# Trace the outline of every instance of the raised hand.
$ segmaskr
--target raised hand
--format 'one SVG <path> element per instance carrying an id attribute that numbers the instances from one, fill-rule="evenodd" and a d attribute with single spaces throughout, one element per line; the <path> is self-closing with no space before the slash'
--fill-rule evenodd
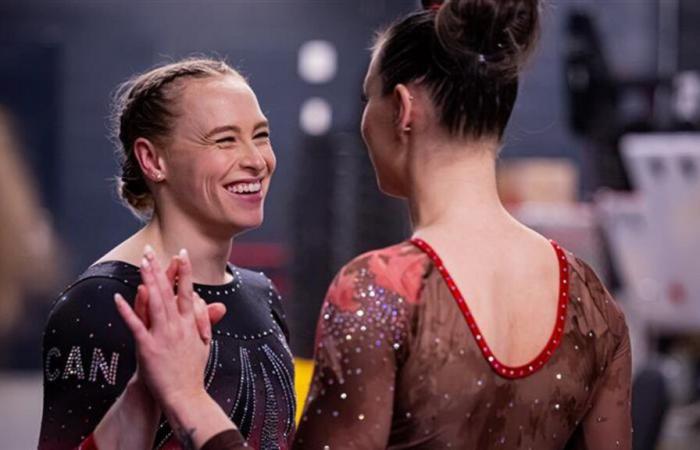
<path id="1" fill-rule="evenodd" d="M 150 328 L 150 321 L 148 311 L 148 291 L 145 285 L 141 284 L 138 287 L 133 309 L 137 316 L 144 324 L 146 328 Z M 205 304 L 211 326 L 216 325 L 222 319 L 226 312 L 226 308 L 222 303 Z M 165 272 L 165 274 L 171 286 L 175 286 L 178 280 L 179 256 L 173 256 L 170 261 L 169 265 Z M 143 255 L 152 254 L 149 246 Z"/>
<path id="2" fill-rule="evenodd" d="M 207 393 L 204 387 L 204 373 L 212 337 L 211 324 L 221 318 L 225 312 L 224 304 L 207 305 L 194 291 L 192 283 L 192 268 L 187 252 L 183 251 L 176 258 L 177 269 L 162 270 L 150 248 L 146 253 L 141 265 L 143 285 L 139 287 L 137 298 L 133 310 L 119 294 L 115 296 L 117 308 L 134 336 L 139 367 L 138 376 L 145 384 L 164 412 L 176 435 L 185 448 L 199 448 L 212 437 L 226 430 L 237 430 L 235 426 Z M 246 444 L 239 432 L 234 431 L 237 443 L 236 448 L 245 448 Z M 172 287 L 177 280 L 177 295 Z"/>
<path id="3" fill-rule="evenodd" d="M 143 284 L 139 289 L 134 311 L 120 295 L 115 297 L 118 309 L 135 338 L 140 376 L 161 406 L 165 406 L 170 401 L 201 394 L 204 388 L 204 372 L 212 336 L 209 310 L 204 302 L 193 291 L 191 263 L 185 250 L 177 256 L 177 271 L 170 270 L 171 277 L 176 273 L 178 282 L 178 292 L 176 296 L 170 280 L 159 264 L 152 251 L 147 251 L 141 265 Z M 225 307 L 221 305 L 212 309 L 213 314 L 222 317 L 221 310 Z M 147 316 L 147 321 L 140 319 Z"/>

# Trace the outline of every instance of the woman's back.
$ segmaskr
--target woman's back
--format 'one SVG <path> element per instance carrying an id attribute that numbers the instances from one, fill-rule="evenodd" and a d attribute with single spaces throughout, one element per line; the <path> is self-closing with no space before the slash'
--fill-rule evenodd
<path id="1" fill-rule="evenodd" d="M 437 253 L 454 286 L 464 298 L 484 339 L 496 358 L 510 366 L 519 366 L 528 363 L 538 355 L 550 339 L 555 326 L 562 281 L 561 264 L 556 250 L 546 238 L 507 217 L 506 220 L 493 218 L 488 228 L 477 232 L 466 232 L 465 227 L 459 224 L 453 227 L 445 226 L 423 229 L 415 235 L 430 243 L 433 252 Z"/>
<path id="2" fill-rule="evenodd" d="M 322 312 L 317 338 L 316 368 L 307 406 L 296 441 L 301 448 L 426 448 L 531 448 L 535 449 L 586 448 L 605 449 L 629 446 L 629 343 L 623 315 L 588 265 L 554 245 L 551 253 L 559 258 L 556 280 L 558 295 L 549 302 L 558 313 L 535 355 L 525 362 L 515 350 L 506 360 L 492 347 L 488 336 L 498 337 L 507 327 L 491 327 L 492 334 L 482 334 L 479 314 L 473 316 L 469 299 L 461 297 L 460 290 L 470 287 L 456 284 L 440 258 L 425 241 L 415 240 L 360 256 L 342 269 L 331 287 Z M 540 330 L 547 325 L 535 311 L 526 325 Z M 502 348 L 520 349 L 501 338 Z M 526 328 L 517 322 L 514 334 Z"/>

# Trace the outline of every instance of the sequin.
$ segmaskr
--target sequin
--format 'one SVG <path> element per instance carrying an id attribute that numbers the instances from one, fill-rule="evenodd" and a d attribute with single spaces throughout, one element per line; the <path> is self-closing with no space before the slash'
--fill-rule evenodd
<path id="1" fill-rule="evenodd" d="M 110 362 L 108 365 L 101 348 L 94 348 L 92 358 L 89 377 L 89 381 L 94 382 L 97 380 L 98 371 L 100 371 L 105 378 L 108 384 L 115 386 L 118 367 L 119 353 L 115 352 L 112 353 Z"/>
<path id="2" fill-rule="evenodd" d="M 67 379 L 71 376 L 75 376 L 82 381 L 85 377 L 85 376 L 81 358 L 81 353 L 80 346 L 73 346 L 71 349 L 67 359 L 65 367 L 63 371 L 63 379 Z"/>
<path id="3" fill-rule="evenodd" d="M 316 375 L 312 383 L 307 412 L 322 411 L 302 420 L 299 438 L 305 448 L 321 448 L 328 430 L 343 430 L 348 448 L 364 448 L 354 444 L 360 435 L 365 443 L 382 441 L 389 435 L 393 445 L 405 447 L 446 448 L 451 444 L 458 448 L 558 448 L 564 435 L 577 439 L 575 431 L 577 415 L 590 411 L 589 395 L 582 392 L 589 379 L 596 387 L 601 386 L 598 371 L 603 359 L 611 357 L 609 349 L 616 348 L 613 333 L 603 332 L 598 339 L 574 350 L 574 342 L 582 342 L 589 330 L 581 331 L 580 324 L 590 323 L 587 307 L 576 305 L 568 316 L 565 300 L 558 305 L 554 335 L 537 359 L 516 368 L 501 365 L 474 323 L 460 329 L 468 315 L 459 316 L 465 298 L 455 295 L 454 300 L 445 286 L 451 278 L 442 276 L 428 258 L 423 258 L 425 270 L 419 273 L 405 269 L 403 254 L 414 254 L 407 243 L 357 258 L 343 269 L 331 288 L 323 308 L 316 347 Z M 605 291 L 586 284 L 591 276 L 580 276 L 581 268 L 569 271 L 565 257 L 560 265 L 561 273 L 571 273 L 565 284 L 573 296 L 585 290 L 593 297 Z M 423 297 L 414 298 L 405 287 L 413 282 L 412 276 L 421 282 L 413 284 Z M 446 308 L 448 298 L 455 301 L 460 308 Z M 537 432 L 529 432 L 527 424 L 537 423 Z M 563 384 L 564 374 L 573 382 Z M 393 279 L 393 270 L 401 275 Z"/>

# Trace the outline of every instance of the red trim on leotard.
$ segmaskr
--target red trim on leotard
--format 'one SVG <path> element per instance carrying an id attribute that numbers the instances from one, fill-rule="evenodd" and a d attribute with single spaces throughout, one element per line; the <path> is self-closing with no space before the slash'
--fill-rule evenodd
<path id="1" fill-rule="evenodd" d="M 94 435 L 90 434 L 76 449 L 77 450 L 98 450 L 98 448 L 94 439 Z"/>
<path id="2" fill-rule="evenodd" d="M 523 378 L 542 368 L 559 346 L 564 332 L 568 302 L 568 286 L 569 272 L 567 258 L 562 248 L 555 241 L 549 240 L 556 253 L 559 264 L 559 294 L 555 326 L 547 343 L 543 349 L 531 362 L 518 366 L 509 366 L 500 362 L 490 349 L 476 323 L 462 294 L 438 255 L 428 243 L 418 238 L 414 238 L 410 241 L 429 257 L 443 278 L 462 313 L 479 349 L 493 370 L 499 375 L 505 378 L 512 379 Z"/>

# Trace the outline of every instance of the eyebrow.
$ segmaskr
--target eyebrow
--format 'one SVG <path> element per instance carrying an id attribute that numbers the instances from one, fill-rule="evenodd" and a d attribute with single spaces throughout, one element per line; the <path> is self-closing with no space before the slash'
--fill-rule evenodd
<path id="1" fill-rule="evenodd" d="M 240 133 L 241 131 L 240 127 L 233 125 L 223 125 L 225 126 L 220 126 L 213 129 L 208 132 L 205 137 L 209 138 L 217 134 L 225 132 L 231 132 Z M 261 128 L 269 128 L 269 122 L 266 120 L 264 120 L 259 122 L 254 126 L 253 131 L 257 130 Z"/>

